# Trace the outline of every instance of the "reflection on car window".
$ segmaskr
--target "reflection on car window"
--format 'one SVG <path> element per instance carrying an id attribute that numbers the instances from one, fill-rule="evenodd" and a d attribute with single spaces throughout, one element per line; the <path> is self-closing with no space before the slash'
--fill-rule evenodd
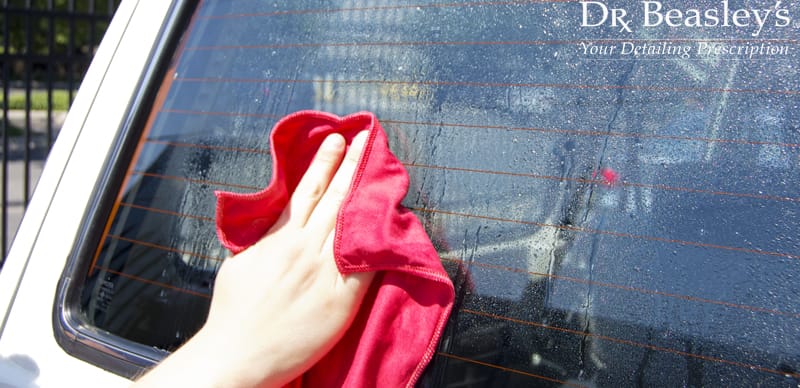
<path id="1" fill-rule="evenodd" d="M 404 204 L 420 216 L 457 288 L 457 308 L 422 385 L 455 387 L 553 385 L 584 386 L 790 386 L 800 382 L 800 134 L 797 8 L 796 2 L 738 1 L 613 2 L 539 1 L 456 2 L 339 0 L 278 2 L 246 1 L 202 1 L 166 77 L 84 286 L 81 310 L 87 323 L 132 341 L 172 350 L 193 334 L 205 319 L 214 276 L 226 254 L 214 233 L 214 190 L 256 191 L 270 179 L 269 129 L 281 116 L 301 109 L 320 109 L 343 115 L 360 110 L 375 111 L 389 134 L 392 147 L 411 175 L 411 188 Z"/>

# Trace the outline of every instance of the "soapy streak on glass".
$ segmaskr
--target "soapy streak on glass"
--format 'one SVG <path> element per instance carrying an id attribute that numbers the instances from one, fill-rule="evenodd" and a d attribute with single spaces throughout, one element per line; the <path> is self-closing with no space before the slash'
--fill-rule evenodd
<path id="1" fill-rule="evenodd" d="M 258 75 L 246 74 L 243 78 L 236 73 L 224 74 L 217 78 L 209 78 L 206 70 L 196 75 L 190 64 L 182 65 L 185 59 L 183 51 L 178 54 L 177 67 L 173 89 L 179 84 L 195 84 L 201 87 L 211 86 L 204 96 L 215 96 L 237 88 L 240 95 L 234 99 L 248 95 L 241 92 L 241 86 L 220 90 L 219 85 L 225 83 L 284 84 L 288 86 L 299 84 L 309 84 L 318 85 L 333 82 L 340 85 L 351 84 L 419 87 L 426 86 L 461 87 L 514 88 L 545 88 L 569 90 L 603 90 L 619 93 L 623 91 L 640 91 L 686 93 L 734 93 L 744 96 L 763 96 L 787 98 L 792 99 L 800 93 L 794 89 L 795 83 L 789 78 L 791 87 L 769 85 L 762 89 L 737 88 L 728 83 L 711 81 L 698 83 L 704 86 L 711 85 L 715 87 L 695 87 L 696 83 L 692 83 L 688 86 L 674 86 L 671 81 L 667 86 L 643 85 L 630 85 L 624 82 L 614 84 L 616 80 L 600 77 L 596 85 L 567 82 L 544 83 L 538 82 L 522 82 L 516 83 L 488 81 L 482 82 L 469 78 L 464 81 L 441 79 L 453 74 L 441 69 L 434 69 L 444 73 L 431 75 L 433 80 L 414 81 L 410 80 L 390 80 L 395 76 L 388 74 L 389 80 L 367 79 L 355 79 L 362 74 L 350 74 L 346 80 L 302 79 L 308 77 L 302 70 L 294 74 L 265 74 L 264 79 L 250 77 Z M 247 148 L 247 138 L 241 140 L 239 144 L 220 142 L 218 138 L 186 139 L 190 135 L 213 131 L 211 127 L 195 126 L 197 122 L 176 128 L 173 136 L 171 128 L 165 128 L 163 122 L 169 114 L 184 114 L 188 116 L 228 116 L 234 118 L 264 118 L 279 119 L 282 114 L 254 113 L 245 112 L 249 109 L 245 104 L 241 113 L 208 110 L 209 105 L 202 104 L 203 94 L 197 93 L 197 103 L 187 109 L 176 109 L 186 96 L 182 93 L 192 93 L 191 89 L 178 89 L 170 93 L 173 100 L 165 104 L 154 124 L 160 128 L 161 132 L 148 133 L 149 140 L 142 139 L 145 154 L 150 151 L 153 155 L 160 155 L 164 147 L 196 150 L 198 155 L 211 155 L 218 158 L 217 151 L 234 154 L 256 154 L 256 156 L 268 158 L 269 150 L 257 148 Z M 761 138 L 756 134 L 757 140 L 743 139 L 723 139 L 715 138 L 718 132 L 706 133 L 707 137 L 652 133 L 629 133 L 613 131 L 610 124 L 606 131 L 583 129 L 567 129 L 524 127 L 509 125 L 486 125 L 463 123 L 446 123 L 454 119 L 443 116 L 445 123 L 431 123 L 424 120 L 412 121 L 398 114 L 393 120 L 382 118 L 386 115 L 381 114 L 381 123 L 399 128 L 399 132 L 412 131 L 411 127 L 418 126 L 429 127 L 434 130 L 443 126 L 448 127 L 470 129 L 491 129 L 571 135 L 588 136 L 598 138 L 613 138 L 652 139 L 663 140 L 665 144 L 671 142 L 690 141 L 731 146 L 773 146 L 792 151 L 798 149 L 798 144 L 785 141 L 790 139 L 771 137 Z M 441 46 L 443 50 L 450 46 L 551 46 L 573 42 L 610 42 L 614 39 L 596 39 L 592 38 L 583 40 L 572 39 L 548 41 L 544 40 L 500 40 L 496 41 L 470 40 L 473 36 L 467 36 L 465 40 L 439 41 L 381 42 L 348 42 L 316 43 L 304 42 L 260 45 L 255 41 L 253 45 L 243 46 L 226 45 L 219 40 L 230 39 L 241 39 L 236 33 L 226 35 L 221 34 L 208 44 L 197 44 L 205 36 L 201 34 L 195 35 L 189 32 L 185 50 L 187 54 L 207 52 L 218 54 L 211 60 L 218 60 L 234 54 L 223 50 L 237 50 L 235 55 L 241 55 L 248 49 L 335 48 L 346 48 L 389 46 L 428 47 L 433 50 Z M 148 162 L 140 159 L 135 169 L 130 170 L 131 176 L 140 179 L 129 187 L 132 189 L 126 194 L 132 194 L 131 198 L 121 198 L 120 207 L 146 212 L 151 212 L 181 219 L 189 219 L 209 224 L 213 221 L 211 217 L 203 215 L 190 215 L 180 212 L 193 207 L 182 204 L 176 209 L 156 209 L 148 205 L 158 203 L 145 195 L 142 203 L 137 202 L 139 190 L 153 184 L 158 185 L 155 181 L 185 182 L 200 189 L 185 190 L 187 194 L 211 197 L 207 186 L 233 187 L 247 191 L 257 191 L 262 187 L 257 185 L 262 177 L 254 181 L 245 177 L 238 181 L 249 184 L 229 183 L 220 182 L 221 175 L 202 170 L 199 176 L 188 175 L 196 173 L 190 169 L 175 171 L 171 166 L 157 167 L 150 166 Z M 741 368 L 755 370 L 772 374 L 798 377 L 789 367 L 789 372 L 766 367 L 773 366 L 772 362 L 756 360 L 757 357 L 746 353 L 742 355 L 734 349 L 723 352 L 736 360 L 705 355 L 717 353 L 709 351 L 688 352 L 647 343 L 589 332 L 589 317 L 595 318 L 587 305 L 586 330 L 577 330 L 544 323 L 537 320 L 523 319 L 507 312 L 489 311 L 495 305 L 471 306 L 469 301 L 461 310 L 462 314 L 455 314 L 452 320 L 459 320 L 470 314 L 498 321 L 509 322 L 518 326 L 537 326 L 541 329 L 563 333 L 577 337 L 592 338 L 628 346 L 634 346 L 666 353 L 671 353 L 707 361 L 719 362 Z M 502 273 L 515 273 L 534 278 L 555 280 L 561 282 L 598 287 L 606 292 L 636 293 L 651 297 L 658 296 L 738 311 L 763 313 L 788 318 L 799 318 L 800 314 L 793 312 L 722 301 L 617 284 L 595 280 L 593 272 L 589 272 L 588 278 L 566 276 L 559 272 L 548 273 L 533 271 L 529 269 L 470 260 L 469 265 L 489 271 L 498 271 Z M 423 220 L 435 214 L 447 217 L 498 221 L 503 223 L 572 232 L 581 232 L 591 235 L 605 235 L 651 241 L 660 244 L 674 244 L 761 255 L 771 255 L 790 260 L 797 260 L 800 256 L 777 251 L 765 251 L 748 248 L 709 244 L 687 240 L 646 236 L 642 235 L 609 231 L 601 228 L 574 227 L 569 224 L 560 224 L 545 222 L 521 221 L 525 217 L 497 217 L 476 214 L 468 209 L 459 208 L 454 211 L 432 207 L 411 206 Z M 291 10 L 251 14 L 206 15 L 204 11 L 212 7 L 200 7 L 197 16 L 204 23 L 248 16 L 317 15 L 359 11 L 366 11 L 363 16 L 373 15 L 375 11 L 383 11 L 404 9 L 451 8 L 475 7 L 481 10 L 500 5 L 513 6 L 552 3 L 562 3 L 559 1 L 508 1 L 504 2 L 486 2 L 398 5 L 355 7 L 344 7 L 336 9 L 309 9 Z M 592 187 L 598 186 L 598 180 L 577 177 L 569 173 L 560 176 L 506 171 L 490 166 L 475 168 L 445 166 L 435 160 L 425 160 L 419 161 L 414 158 L 404 162 L 410 173 L 426 175 L 425 171 L 438 171 L 444 178 L 444 173 L 452 173 L 448 177 L 458 174 L 480 174 L 528 178 L 548 181 L 580 184 Z M 623 176 L 622 187 L 641 188 L 688 193 L 714 195 L 714 198 L 734 197 L 767 201 L 776 201 L 794 203 L 800 200 L 793 196 L 795 190 L 787 191 L 793 195 L 779 196 L 762 193 L 754 194 L 712 189 L 700 189 L 678 186 L 632 182 L 625 179 L 643 179 L 642 174 L 632 177 Z M 181 249 L 182 238 L 165 240 L 161 243 L 148 242 L 146 238 L 133 238 L 127 235 L 107 234 L 105 240 L 117 240 L 172 254 L 191 255 L 204 260 L 218 262 L 224 259 L 205 254 L 206 250 Z M 464 362 L 467 362 L 560 384 L 580 386 L 571 381 L 565 381 L 487 362 L 481 359 L 466 358 L 446 350 L 437 354 L 441 356 Z M 104 266 L 96 266 L 105 270 L 109 273 L 156 286 L 208 299 L 208 294 L 187 289 L 126 273 Z M 216 71 L 222 72 L 233 66 L 242 66 L 240 62 L 232 62 L 219 66 L 210 61 L 208 66 Z M 589 289 L 590 298 L 587 303 L 603 304 L 598 294 L 604 292 Z M 672 41 L 715 41 L 730 42 L 726 39 L 705 38 L 707 39 L 662 39 Z M 637 330 L 667 330 L 660 327 L 647 328 L 650 321 L 643 320 Z M 447 263 L 464 262 L 461 258 L 447 257 L 442 259 Z M 179 155 L 174 157 L 175 161 L 186 160 L 197 155 Z M 621 39 L 618 41 L 662 41 L 658 39 Z M 797 39 L 773 39 L 784 43 L 797 44 Z M 669 344 L 679 347 L 683 343 L 681 338 L 677 338 Z M 602 102 L 611 106 L 619 104 L 609 98 Z M 262 131 L 267 127 L 262 121 L 254 125 Z M 277 62 L 272 65 L 279 72 L 283 63 Z M 770 39 L 760 39 L 756 40 L 742 39 L 737 41 L 753 41 L 764 42 Z M 745 361 L 751 361 L 751 363 L 737 361 L 744 357 L 756 357 Z M 585 73 L 577 75 L 579 82 L 586 77 Z M 409 92 L 407 97 L 419 97 L 420 93 L 414 94 Z M 360 51 L 347 54 L 357 56 L 362 55 Z M 330 101 L 337 99 L 335 94 L 331 92 Z M 386 100 L 394 96 L 390 93 L 383 96 Z M 283 5 L 289 7 L 296 6 L 297 2 Z M 744 84 L 748 85 L 752 83 L 753 79 L 747 79 Z M 268 69 L 271 59 L 264 59 Z M 750 323 L 744 322 L 739 326 L 749 327 Z M 240 6 L 247 3 L 241 2 L 230 6 Z M 481 257 L 487 261 L 492 261 L 492 257 Z M 644 284 L 659 286 L 646 280 Z M 194 141 L 205 143 L 209 141 L 215 144 L 199 144 Z M 364 56 L 369 57 L 369 51 L 363 51 Z M 703 317 L 692 313 L 691 318 Z M 577 4 L 576 0 L 562 2 Z M 126 260 L 136 260 L 136 257 L 127 257 Z M 790 357 L 794 357 L 794 353 L 784 353 Z M 277 112 L 282 110 L 272 108 L 271 112 Z M 642 81 L 659 81 L 646 78 Z M 243 66 L 253 66 L 245 61 Z M 563 325 L 569 325 L 573 323 L 568 321 Z M 563 81 L 556 76 L 555 81 Z M 714 339 L 710 339 L 712 349 Z M 325 63 L 324 55 L 320 62 Z M 593 189 L 601 192 L 600 187 Z M 194 22 L 190 31 L 194 31 Z M 261 36 L 252 36 L 255 40 Z M 171 158 L 166 162 L 175 162 Z M 731 342 L 735 346 L 740 342 Z M 706 99 L 705 95 L 697 98 Z M 493 122 L 490 116 L 487 121 Z M 469 8 L 469 12 L 477 11 Z M 603 69 L 595 69 L 602 73 Z M 528 351 L 536 351 L 534 347 Z M 570 364 L 565 368 L 573 368 Z M 783 100 L 777 104 L 783 105 Z M 514 7 L 515 11 L 521 7 Z M 308 38 L 313 35 L 302 36 Z M 760 300 L 757 296 L 753 300 Z M 234 157 L 230 160 L 238 160 Z M 547 309 L 555 309 L 551 306 Z"/>

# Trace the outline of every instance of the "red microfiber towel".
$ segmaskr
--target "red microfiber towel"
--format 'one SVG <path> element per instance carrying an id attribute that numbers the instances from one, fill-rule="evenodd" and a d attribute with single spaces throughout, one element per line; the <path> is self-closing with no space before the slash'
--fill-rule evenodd
<path id="1" fill-rule="evenodd" d="M 292 386 L 325 387 L 335 386 L 364 387 L 374 386 L 389 387 L 413 386 L 433 356 L 453 304 L 455 290 L 417 216 L 400 205 L 408 189 L 409 178 L 403 166 L 390 151 L 386 135 L 374 114 L 362 112 L 343 117 L 316 111 L 301 111 L 285 117 L 276 124 L 271 135 L 273 166 L 272 180 L 265 190 L 250 194 L 217 192 L 217 233 L 224 246 L 236 254 L 258 241 L 276 221 L 326 136 L 332 133 L 343 134 L 349 147 L 355 134 L 368 129 L 369 135 L 348 193 L 339 211 L 335 231 L 334 257 L 341 274 L 378 271 L 353 323 L 340 342 L 321 360 L 295 382 Z"/>

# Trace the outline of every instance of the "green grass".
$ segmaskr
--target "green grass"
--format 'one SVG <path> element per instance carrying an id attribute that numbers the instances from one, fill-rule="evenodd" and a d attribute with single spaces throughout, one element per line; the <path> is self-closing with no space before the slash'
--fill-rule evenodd
<path id="1" fill-rule="evenodd" d="M 69 107 L 69 98 L 67 90 L 53 90 L 52 95 L 52 109 L 56 111 L 66 111 Z M 48 110 L 48 100 L 47 91 L 36 90 L 31 92 L 31 110 Z M 15 92 L 9 96 L 8 109 L 26 109 L 26 100 L 25 93 Z M 0 107 L 3 103 L 3 96 L 0 94 Z"/>

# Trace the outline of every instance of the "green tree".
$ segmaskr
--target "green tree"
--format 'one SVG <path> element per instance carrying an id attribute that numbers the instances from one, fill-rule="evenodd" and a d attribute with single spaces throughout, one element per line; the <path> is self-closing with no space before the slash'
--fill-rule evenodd
<path id="1" fill-rule="evenodd" d="M 102 1 L 82 0 L 9 0 L 0 24 L 0 34 L 5 30 L 5 23 L 8 23 L 8 54 L 25 54 L 37 56 L 55 56 L 62 58 L 68 56 L 85 59 L 86 64 L 93 54 L 107 27 L 111 14 L 118 4 L 119 0 Z M 77 76 L 81 75 L 83 69 L 70 69 L 64 64 L 60 64 L 55 72 L 58 78 L 63 80 L 68 71 L 78 72 Z M 13 65 L 12 78 L 21 78 L 25 63 L 17 60 Z M 39 62 L 34 64 L 34 78 L 42 78 L 47 64 Z M 5 53 L 5 37 L 0 35 L 0 54 Z M 33 12 L 17 13 L 8 10 L 29 10 Z M 31 41 L 27 41 L 29 28 Z"/>

